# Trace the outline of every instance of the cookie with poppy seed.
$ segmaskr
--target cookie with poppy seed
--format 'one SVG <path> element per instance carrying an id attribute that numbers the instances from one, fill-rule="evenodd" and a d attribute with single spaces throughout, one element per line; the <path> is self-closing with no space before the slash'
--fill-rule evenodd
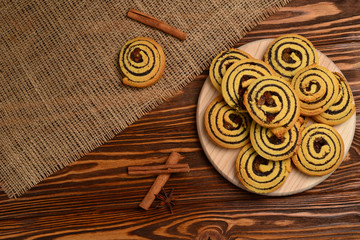
<path id="1" fill-rule="evenodd" d="M 119 57 L 119 63 L 121 72 L 124 76 L 122 80 L 124 84 L 134 87 L 142 88 L 147 87 L 156 83 L 160 79 L 163 74 L 165 67 L 165 56 L 162 48 L 157 42 L 152 39 L 144 37 L 137 37 L 125 43 L 120 52 Z"/>
<path id="2" fill-rule="evenodd" d="M 241 183 L 248 189 L 253 192 L 261 194 L 272 192 L 279 188 L 283 185 L 291 171 L 291 160 L 289 159 L 278 161 L 274 161 L 261 157 L 250 144 L 246 144 L 239 153 L 236 160 L 236 174 Z"/>
<path id="3" fill-rule="evenodd" d="M 344 145 L 343 140 L 340 134 L 332 127 L 328 125 L 320 123 L 315 123 L 305 128 L 302 132 L 302 141 L 298 150 L 298 153 L 292 157 L 292 161 L 299 170 L 304 173 L 308 175 L 315 176 L 322 176 L 330 173 L 336 169 L 340 164 L 344 156 Z"/>
<path id="4" fill-rule="evenodd" d="M 248 87 L 252 81 L 264 76 L 269 76 L 275 74 L 269 65 L 260 60 L 254 59 L 244 59 L 233 64 L 226 72 L 223 78 L 221 89 L 222 94 L 224 99 L 227 103 L 231 107 L 236 109 L 241 112 L 247 112 L 246 108 L 243 103 L 243 95 Z"/>
<path id="5" fill-rule="evenodd" d="M 302 36 L 295 34 L 287 34 L 279 37 L 274 40 L 269 46 L 266 51 L 264 55 L 264 61 L 270 65 L 275 71 L 278 75 L 288 81 L 290 81 L 297 72 L 301 69 L 315 63 L 319 63 L 318 55 L 312 43 L 306 38 Z"/>
<path id="6" fill-rule="evenodd" d="M 228 49 L 230 50 L 220 52 L 213 60 L 210 66 L 209 71 L 209 77 L 213 86 L 220 92 L 221 92 L 221 88 L 222 82 L 223 77 L 228 68 L 234 63 L 240 60 L 253 58 L 249 55 L 249 54 L 239 49 L 234 48 Z"/>
<path id="7" fill-rule="evenodd" d="M 249 86 L 244 95 L 244 104 L 251 117 L 260 125 L 267 128 L 270 128 L 273 133 L 280 139 L 286 132 L 294 126 L 300 115 L 300 106 L 298 98 L 292 87 L 284 80 L 276 76 L 265 76 L 253 81 Z"/>
<path id="8" fill-rule="evenodd" d="M 218 96 L 209 104 L 205 112 L 204 117 L 204 121 L 205 129 L 208 135 L 213 142 L 222 147 L 231 149 L 238 148 L 242 147 L 250 141 L 249 136 L 249 131 L 251 123 L 251 117 L 246 113 L 240 113 L 233 109 L 228 106 L 221 96 Z"/>
<path id="9" fill-rule="evenodd" d="M 313 116 L 313 119 L 318 122 L 324 123 L 332 126 L 340 124 L 346 121 L 354 114 L 356 109 L 350 87 L 344 76 L 339 73 L 335 72 L 334 74 L 339 83 L 339 92 L 338 96 L 333 104 L 324 112 L 318 115 Z"/>
<path id="10" fill-rule="evenodd" d="M 334 74 L 326 68 L 318 65 L 319 64 L 314 64 L 299 71 L 294 77 L 291 82 L 291 84 L 300 100 L 300 107 L 301 115 L 308 116 L 313 116 L 318 115 L 326 111 L 336 100 L 338 96 L 339 90 L 339 82 L 336 78 Z"/>
<path id="11" fill-rule="evenodd" d="M 276 161 L 288 159 L 293 156 L 296 152 L 300 143 L 301 139 L 300 128 L 300 122 L 297 122 L 290 130 L 286 132 L 282 138 L 279 138 L 270 131 L 270 129 L 261 126 L 254 121 L 251 125 L 250 132 L 250 137 L 251 143 L 256 152 L 262 157 L 266 159 L 271 159 L 272 161 Z"/>

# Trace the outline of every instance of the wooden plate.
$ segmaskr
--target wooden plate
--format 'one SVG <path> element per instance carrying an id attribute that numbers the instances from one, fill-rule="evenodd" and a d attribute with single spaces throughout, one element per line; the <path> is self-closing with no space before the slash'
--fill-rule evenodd
<path id="1" fill-rule="evenodd" d="M 207 135 L 204 125 L 204 114 L 208 105 L 214 98 L 220 94 L 212 85 L 210 80 L 208 77 L 203 86 L 198 100 L 197 113 L 197 128 L 200 141 L 203 149 L 208 158 L 217 171 L 230 182 L 243 189 L 247 190 L 237 178 L 235 168 L 235 161 L 240 149 L 231 150 L 220 147 L 212 142 Z M 319 177 L 305 175 L 299 171 L 293 165 L 292 170 L 283 186 L 271 193 L 265 194 L 263 195 L 276 196 L 282 196 L 296 194 L 310 189 L 323 181 L 332 174 Z M 335 126 L 335 128 L 341 135 L 344 141 L 346 155 L 350 148 L 354 136 L 356 124 L 356 115 L 354 114 L 351 118 L 342 124 Z M 265 39 L 252 42 L 244 45 L 238 48 L 245 51 L 255 58 L 262 60 L 264 54 L 268 46 L 274 39 Z M 319 51 L 317 51 L 319 55 L 319 64 L 334 72 L 336 71 L 342 73 L 339 69 L 332 61 Z"/>

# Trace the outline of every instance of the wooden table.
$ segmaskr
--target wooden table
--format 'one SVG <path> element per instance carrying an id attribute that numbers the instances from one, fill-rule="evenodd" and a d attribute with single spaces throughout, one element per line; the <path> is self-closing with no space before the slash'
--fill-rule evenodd
<path id="1" fill-rule="evenodd" d="M 333 238 L 340 239 L 349 238 L 360 239 L 360 132 L 356 129 L 354 140 L 349 153 L 339 168 L 326 180 L 312 189 L 296 195 L 281 197 L 269 197 L 252 194 L 237 187 L 226 180 L 215 170 L 206 157 L 199 142 L 196 126 L 196 106 L 199 93 L 209 72 L 205 71 L 175 96 L 136 122 L 114 138 L 76 162 L 42 182 L 18 199 L 8 199 L 4 193 L 0 192 L 0 238 L 37 239 L 212 239 L 259 239 L 284 239 L 297 238 L 316 239 Z M 309 38 L 316 47 L 336 63 L 350 83 L 358 110 L 360 105 L 360 1 L 316 1 L 294 0 L 251 31 L 235 47 L 255 40 L 274 37 L 286 33 L 299 33 Z M 174 188 L 174 194 L 177 198 L 173 216 L 167 208 L 143 210 L 138 205 L 154 181 L 155 176 L 136 177 L 127 175 L 127 166 L 163 163 L 172 151 L 176 151 L 185 156 L 185 161 L 191 166 L 191 172 L 173 174 L 166 185 L 166 189 Z M 358 116 L 356 125 L 360 124 Z"/>

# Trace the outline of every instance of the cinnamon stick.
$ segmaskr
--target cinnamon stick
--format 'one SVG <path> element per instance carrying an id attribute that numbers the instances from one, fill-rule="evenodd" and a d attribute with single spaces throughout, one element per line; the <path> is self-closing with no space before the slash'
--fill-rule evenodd
<path id="1" fill-rule="evenodd" d="M 148 210 L 155 199 L 155 195 L 159 193 L 161 189 L 166 183 L 170 177 L 170 173 L 166 173 L 158 175 L 153 184 L 147 193 L 142 201 L 139 205 L 142 209 Z M 183 157 L 182 155 L 176 152 L 172 152 L 166 162 L 166 164 L 177 164 Z"/>
<path id="2" fill-rule="evenodd" d="M 135 175 L 154 174 L 173 173 L 187 172 L 191 171 L 188 164 L 162 164 L 164 165 L 146 166 L 134 166 L 128 167 L 128 174 L 131 175 Z"/>
<path id="3" fill-rule="evenodd" d="M 181 40 L 185 40 L 187 35 L 183 32 L 171 26 L 166 23 L 146 14 L 136 10 L 130 8 L 128 12 L 127 16 L 132 19 L 140 22 L 148 26 L 155 28 L 171 35 Z"/>

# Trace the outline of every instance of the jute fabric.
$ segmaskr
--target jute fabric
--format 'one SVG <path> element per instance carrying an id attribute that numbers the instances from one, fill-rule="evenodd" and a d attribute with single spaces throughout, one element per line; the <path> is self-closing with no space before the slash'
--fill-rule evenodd
<path id="1" fill-rule="evenodd" d="M 176 93 L 208 67 L 214 57 L 222 50 L 228 49 L 258 23 L 287 3 L 290 0 L 248 0 L 236 1 L 228 0 L 220 1 L 214 0 L 192 1 L 168 0 L 157 1 L 151 0 L 127 0 L 61 1 L 45 0 L 17 1 L 5 0 L 0 3 L 0 157 L 0 173 L 1 187 L 9 197 L 17 197 L 51 174 L 64 167 L 113 137 L 142 116 Z M 163 76 L 159 82 L 152 86 L 144 89 L 137 89 L 125 86 L 121 82 L 118 61 L 119 51 L 125 42 L 137 36 L 143 36 L 153 38 L 163 47 L 166 58 L 166 68 Z M 166 22 L 188 34 L 187 39 L 183 41 L 125 17 L 129 8 L 133 8 Z"/>

